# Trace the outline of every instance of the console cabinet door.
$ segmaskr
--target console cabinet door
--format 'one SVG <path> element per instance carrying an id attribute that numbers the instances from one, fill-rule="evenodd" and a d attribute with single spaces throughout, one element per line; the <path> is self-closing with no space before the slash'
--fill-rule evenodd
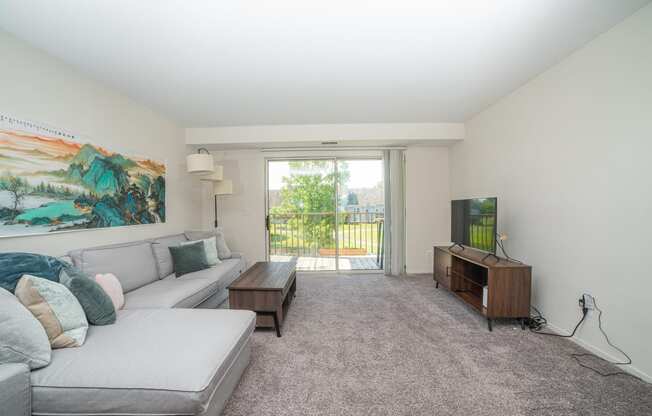
<path id="1" fill-rule="evenodd" d="M 434 250 L 434 279 L 441 285 L 446 288 L 450 288 L 451 279 L 450 276 L 450 270 L 452 263 L 452 257 L 450 254 L 435 247 Z"/>

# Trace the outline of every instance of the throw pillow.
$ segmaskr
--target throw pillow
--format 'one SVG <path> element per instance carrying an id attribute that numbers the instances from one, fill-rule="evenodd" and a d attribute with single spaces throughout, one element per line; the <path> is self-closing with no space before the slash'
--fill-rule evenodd
<path id="1" fill-rule="evenodd" d="M 107 325 L 115 323 L 116 319 L 116 311 L 111 298 L 95 280 L 80 273 L 73 277 L 68 277 L 69 270 L 63 270 L 61 278 L 61 283 L 67 287 L 77 299 L 81 305 L 85 313 L 88 322 L 93 325 Z"/>
<path id="2" fill-rule="evenodd" d="M 47 334 L 37 319 L 19 302 L 17 298 L 5 289 L 0 288 L 0 364 L 13 363 L 20 363 L 27 364 L 32 370 L 48 365 L 51 359 L 51 349 Z"/>
<path id="3" fill-rule="evenodd" d="M 125 302 L 123 289 L 120 282 L 114 274 L 108 273 L 106 274 L 98 274 L 95 276 L 95 280 L 102 288 L 105 292 L 110 298 L 113 304 L 115 310 L 117 311 L 123 308 Z"/>
<path id="4" fill-rule="evenodd" d="M 59 282 L 59 276 L 61 271 L 65 264 L 58 259 L 53 257 L 30 253 L 14 252 L 0 253 L 0 287 L 1 287 L 13 293 L 19 279 L 25 274 L 44 278 L 55 282 Z"/>
<path id="5" fill-rule="evenodd" d="M 212 266 L 221 263 L 218 254 L 216 243 L 216 237 L 213 236 L 209 238 L 198 240 L 203 242 L 206 253 L 207 260 L 209 265 Z M 188 242 L 184 242 L 179 245 L 186 245 L 191 244 L 197 241 L 190 241 Z"/>
<path id="6" fill-rule="evenodd" d="M 45 279 L 25 274 L 17 283 L 15 293 L 20 302 L 36 317 L 44 328 L 52 348 L 80 347 L 84 342 L 88 328 L 88 324 L 82 306 L 72 293 L 64 285 Z"/>
<path id="7" fill-rule="evenodd" d="M 216 228 L 215 230 L 209 231 L 186 231 L 185 233 L 186 237 L 190 240 L 198 240 L 208 238 L 213 236 L 216 237 L 216 243 L 218 254 L 220 260 L 229 259 L 232 257 L 232 253 L 225 241 L 224 234 L 221 228 Z"/>
<path id="8" fill-rule="evenodd" d="M 191 244 L 181 246 L 175 246 L 169 247 L 169 249 L 173 259 L 174 271 L 176 276 L 179 277 L 185 274 L 205 269 L 210 267 L 207 259 L 203 241 L 198 241 Z"/>

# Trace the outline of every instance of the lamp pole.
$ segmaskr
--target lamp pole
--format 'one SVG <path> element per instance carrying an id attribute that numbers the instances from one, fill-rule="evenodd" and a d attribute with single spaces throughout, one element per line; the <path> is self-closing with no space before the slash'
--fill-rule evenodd
<path id="1" fill-rule="evenodd" d="M 214 196 L 214 227 L 217 228 L 218 226 L 218 206 L 217 208 L 218 202 L 218 196 L 216 193 Z"/>

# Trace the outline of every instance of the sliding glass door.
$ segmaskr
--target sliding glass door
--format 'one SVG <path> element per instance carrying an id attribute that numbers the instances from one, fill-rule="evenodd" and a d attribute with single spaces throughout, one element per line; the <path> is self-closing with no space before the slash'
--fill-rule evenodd
<path id="1" fill-rule="evenodd" d="M 383 243 L 381 239 L 383 231 L 384 209 L 384 186 L 383 161 L 379 159 L 359 159 L 341 160 L 336 161 L 339 180 L 338 185 L 337 225 L 338 265 L 338 270 L 379 270 L 382 266 L 382 251 Z"/>
<path id="2" fill-rule="evenodd" d="M 382 268 L 384 197 L 382 159 L 353 159 L 323 158 L 315 159 L 267 160 L 267 242 L 268 256 L 271 261 L 285 261 L 295 258 L 299 271 L 324 271 L 377 270 Z"/>

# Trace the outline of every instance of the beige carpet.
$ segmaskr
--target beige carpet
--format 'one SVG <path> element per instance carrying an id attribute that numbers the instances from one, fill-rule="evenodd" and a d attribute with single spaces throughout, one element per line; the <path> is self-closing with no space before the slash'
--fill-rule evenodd
<path id="1" fill-rule="evenodd" d="M 341 415 L 626 415 L 652 415 L 652 387 L 628 376 L 602 377 L 579 366 L 568 354 L 583 351 L 571 341 L 532 334 L 510 321 L 497 321 L 491 334 L 487 330 L 485 321 L 444 290 L 435 289 L 432 281 L 426 277 L 393 278 L 376 275 L 353 275 L 303 274 L 298 277 L 298 292 L 284 326 L 282 339 L 269 331 L 256 331 L 253 338 L 253 359 L 224 412 L 224 416 Z"/>

